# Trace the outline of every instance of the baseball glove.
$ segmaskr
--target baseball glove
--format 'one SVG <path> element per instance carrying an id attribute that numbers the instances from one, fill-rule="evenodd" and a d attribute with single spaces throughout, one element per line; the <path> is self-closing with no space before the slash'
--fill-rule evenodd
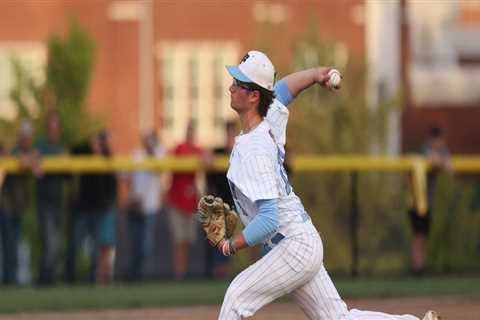
<path id="1" fill-rule="evenodd" d="M 237 215 L 221 198 L 208 195 L 209 196 L 204 196 L 199 200 L 198 207 L 198 218 L 206 234 L 207 238 L 212 246 L 216 246 L 223 240 L 232 236 L 235 229 L 237 220 L 238 220 Z"/>
<path id="2" fill-rule="evenodd" d="M 218 197 L 214 197 L 212 194 L 207 196 L 203 196 L 199 201 L 198 206 L 198 217 L 206 234 L 207 238 L 212 246 L 217 246 L 224 238 L 225 240 L 226 230 L 225 217 L 224 212 L 225 208 L 222 199 Z"/>

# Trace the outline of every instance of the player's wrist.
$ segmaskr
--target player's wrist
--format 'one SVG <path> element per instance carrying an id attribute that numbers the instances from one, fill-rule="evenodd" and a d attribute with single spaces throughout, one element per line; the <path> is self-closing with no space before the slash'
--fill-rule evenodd
<path id="1" fill-rule="evenodd" d="M 222 251 L 222 249 L 224 242 L 228 239 L 222 239 L 216 246 L 219 251 Z"/>
<path id="2" fill-rule="evenodd" d="M 318 67 L 316 68 L 315 69 L 315 82 L 321 85 L 325 85 L 329 78 L 328 73 L 332 68 L 330 67 Z"/>
<path id="3" fill-rule="evenodd" d="M 225 256 L 230 256 L 235 254 L 237 250 L 236 249 L 233 239 L 225 239 L 221 241 L 218 246 L 217 246 L 220 252 Z"/>

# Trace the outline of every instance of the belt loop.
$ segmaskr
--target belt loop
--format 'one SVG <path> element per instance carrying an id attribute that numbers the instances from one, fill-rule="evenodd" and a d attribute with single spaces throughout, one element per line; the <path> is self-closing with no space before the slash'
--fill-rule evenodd
<path id="1" fill-rule="evenodd" d="M 286 237 L 283 234 L 279 233 L 278 233 L 276 234 L 271 238 L 271 242 L 276 245 L 277 244 L 283 239 Z"/>

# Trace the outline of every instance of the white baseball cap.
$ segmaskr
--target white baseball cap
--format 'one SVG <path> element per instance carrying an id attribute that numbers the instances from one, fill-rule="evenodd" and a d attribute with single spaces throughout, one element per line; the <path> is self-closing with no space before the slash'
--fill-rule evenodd
<path id="1" fill-rule="evenodd" d="M 226 66 L 227 70 L 232 77 L 242 82 L 249 83 L 254 83 L 270 91 L 273 91 L 275 73 L 275 69 L 269 58 L 262 52 L 252 50 L 245 55 L 238 66 L 234 65 Z"/>

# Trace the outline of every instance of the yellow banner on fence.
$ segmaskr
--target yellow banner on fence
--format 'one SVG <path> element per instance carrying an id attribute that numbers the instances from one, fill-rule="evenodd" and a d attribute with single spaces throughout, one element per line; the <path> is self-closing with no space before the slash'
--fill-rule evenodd
<path id="1" fill-rule="evenodd" d="M 425 214 L 427 209 L 426 190 L 426 175 L 429 169 L 429 164 L 425 158 L 420 156 L 388 157 L 356 156 L 338 156 L 301 155 L 293 157 L 291 163 L 292 169 L 296 172 L 360 172 L 371 171 L 404 172 L 410 174 L 413 200 L 417 209 L 421 214 Z M 107 158 L 91 156 L 86 157 L 62 156 L 58 157 L 46 157 L 42 159 L 41 166 L 45 172 L 58 173 L 105 172 L 113 171 L 150 170 L 184 172 L 203 170 L 225 171 L 228 166 L 228 157 L 216 157 L 208 166 L 198 157 L 178 157 L 168 156 L 161 159 L 149 159 L 141 161 L 134 160 L 130 157 L 117 157 Z M 452 171 L 460 173 L 480 173 L 480 156 L 457 156 L 452 158 Z M 15 158 L 2 158 L 0 162 L 0 172 L 13 173 L 18 172 L 21 168 Z"/>

